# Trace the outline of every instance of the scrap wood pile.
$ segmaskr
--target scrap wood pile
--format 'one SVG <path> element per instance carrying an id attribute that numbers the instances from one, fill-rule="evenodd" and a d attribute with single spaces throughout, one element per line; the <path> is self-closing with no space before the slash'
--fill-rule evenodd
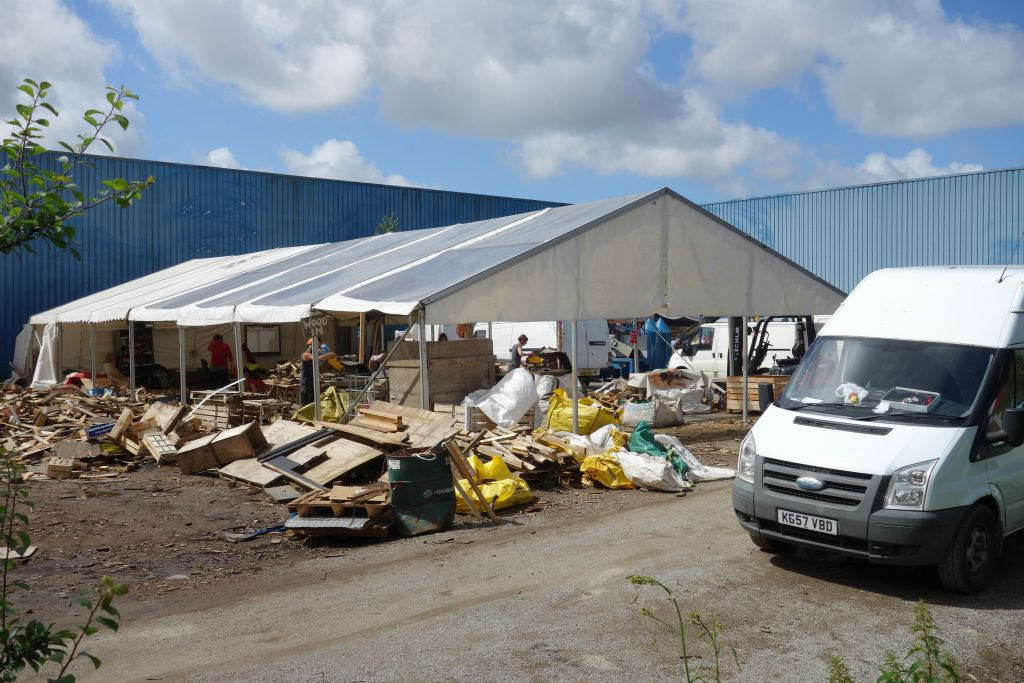
<path id="1" fill-rule="evenodd" d="M 503 461 L 515 476 L 530 481 L 546 478 L 556 478 L 561 484 L 579 480 L 580 473 L 578 466 L 579 459 L 586 453 L 578 446 L 574 446 L 568 441 L 544 430 L 525 427 L 510 429 L 495 427 L 474 435 L 461 432 L 455 437 L 456 441 L 466 453 Z"/>

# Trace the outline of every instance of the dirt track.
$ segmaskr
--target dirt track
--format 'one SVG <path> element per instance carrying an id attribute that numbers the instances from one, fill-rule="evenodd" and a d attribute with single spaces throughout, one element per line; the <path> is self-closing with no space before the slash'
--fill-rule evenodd
<path id="1" fill-rule="evenodd" d="M 725 677 L 737 681 L 825 681 L 827 656 L 841 651 L 860 680 L 874 680 L 885 649 L 906 649 L 914 600 L 927 599 L 952 651 L 979 681 L 1024 681 L 1024 538 L 1011 541 L 993 589 L 969 599 L 944 593 L 931 572 L 875 567 L 840 558 L 804 554 L 777 558 L 756 551 L 732 517 L 729 482 L 702 485 L 684 497 L 644 492 L 545 492 L 536 511 L 508 517 L 500 527 L 469 524 L 441 534 L 382 543 L 293 548 L 262 538 L 239 553 L 261 571 L 230 574 L 203 586 L 207 573 L 190 574 L 170 591 L 145 588 L 123 604 L 126 619 L 121 634 L 98 637 L 89 648 L 106 662 L 101 670 L 80 680 L 325 681 L 564 681 L 680 680 L 673 637 L 638 615 L 641 604 L 669 617 L 666 601 L 647 591 L 637 605 L 626 577 L 635 573 L 651 575 L 677 591 L 683 612 L 698 611 L 723 623 L 725 640 L 738 649 L 744 672 Z M 684 427 L 680 434 L 709 464 L 734 459 L 737 427 Z"/>

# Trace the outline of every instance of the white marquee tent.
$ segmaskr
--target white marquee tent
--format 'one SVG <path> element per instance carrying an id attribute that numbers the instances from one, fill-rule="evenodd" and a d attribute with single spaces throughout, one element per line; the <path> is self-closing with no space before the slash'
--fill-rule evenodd
<path id="1" fill-rule="evenodd" d="M 295 323 L 320 312 L 344 321 L 371 312 L 426 324 L 477 321 L 577 320 L 638 317 L 660 313 L 669 317 L 697 312 L 726 315 L 831 314 L 844 298 L 843 293 L 789 260 L 666 188 L 658 191 L 453 226 L 393 233 L 336 243 L 276 249 L 246 255 L 192 260 L 32 316 L 29 322 L 38 330 L 45 327 L 89 329 L 94 336 L 96 326 L 146 321 L 184 328 L 247 324 Z"/>

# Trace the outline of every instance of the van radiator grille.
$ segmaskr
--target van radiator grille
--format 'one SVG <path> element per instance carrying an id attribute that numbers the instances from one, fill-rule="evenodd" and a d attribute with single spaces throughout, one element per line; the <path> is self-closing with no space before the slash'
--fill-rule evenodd
<path id="1" fill-rule="evenodd" d="M 773 459 L 765 459 L 762 468 L 762 484 L 764 488 L 778 494 L 834 505 L 850 508 L 860 505 L 866 495 L 872 476 L 867 474 L 802 465 Z M 824 488 L 818 491 L 806 491 L 799 488 L 796 483 L 797 478 L 811 475 L 825 484 Z"/>

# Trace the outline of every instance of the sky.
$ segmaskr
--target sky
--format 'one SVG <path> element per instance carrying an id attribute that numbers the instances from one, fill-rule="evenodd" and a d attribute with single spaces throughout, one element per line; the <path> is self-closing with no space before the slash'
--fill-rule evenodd
<path id="1" fill-rule="evenodd" d="M 22 77 L 53 82 L 52 104 L 60 111 L 47 141 L 75 140 L 82 111 L 102 107 L 105 85 L 124 85 L 140 96 L 127 112 L 133 125 L 111 138 L 118 156 L 575 203 L 668 187 L 699 203 L 746 197 L 1024 165 L 1024 3 L 957 0 L 255 0 L 0 0 L 0 111 L 12 116 Z"/>

